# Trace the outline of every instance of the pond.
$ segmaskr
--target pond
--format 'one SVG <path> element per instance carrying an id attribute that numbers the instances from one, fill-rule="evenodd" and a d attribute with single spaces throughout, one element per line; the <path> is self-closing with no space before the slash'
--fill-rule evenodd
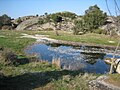
<path id="1" fill-rule="evenodd" d="M 50 62 L 52 62 L 52 60 L 57 61 L 57 60 L 60 61 L 60 66 L 62 69 L 71 70 L 79 70 L 90 73 L 98 73 L 103 74 L 108 73 L 110 66 L 111 65 L 106 64 L 104 61 L 105 58 L 111 58 L 112 56 L 113 50 L 101 48 L 101 47 L 84 46 L 72 46 L 56 44 L 34 44 L 30 46 L 26 49 L 25 48 L 25 53 L 29 55 L 33 55 L 33 54 L 37 55 L 40 60 L 44 60 Z M 120 58 L 119 53 L 116 57 L 116 58 Z"/>

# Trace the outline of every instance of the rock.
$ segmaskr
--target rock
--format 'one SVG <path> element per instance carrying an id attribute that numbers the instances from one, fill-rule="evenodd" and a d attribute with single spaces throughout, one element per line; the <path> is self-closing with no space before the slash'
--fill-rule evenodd
<path id="1" fill-rule="evenodd" d="M 114 35 L 115 34 L 120 35 L 120 20 L 118 18 L 110 16 L 108 16 L 106 22 L 106 24 L 98 28 L 105 30 L 106 32 L 107 30 L 107 34 Z M 117 22 L 117 23 L 116 24 L 116 22 Z"/>
<path id="2" fill-rule="evenodd" d="M 27 28 L 32 26 L 33 25 L 38 24 L 39 18 L 40 17 L 34 17 L 36 18 L 32 18 L 24 21 L 19 24 L 16 28 L 16 30 L 25 30 Z"/>
<path id="3" fill-rule="evenodd" d="M 101 76 L 95 80 L 89 82 L 89 86 L 90 90 L 120 90 L 120 87 L 115 86 L 111 84 L 106 83 L 105 80 L 109 77 L 105 76 Z"/>
<path id="4" fill-rule="evenodd" d="M 106 63 L 111 64 L 112 62 L 113 59 L 114 61 L 114 68 L 116 72 L 120 74 L 120 59 L 118 59 L 106 58 L 105 61 Z"/>
<path id="5" fill-rule="evenodd" d="M 116 67 L 116 72 L 120 74 L 120 59 L 118 59 L 115 61 Z"/>

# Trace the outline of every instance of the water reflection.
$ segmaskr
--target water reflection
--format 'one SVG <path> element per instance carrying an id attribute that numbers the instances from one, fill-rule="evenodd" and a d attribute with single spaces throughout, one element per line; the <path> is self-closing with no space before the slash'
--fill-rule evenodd
<path id="1" fill-rule="evenodd" d="M 91 53 L 81 52 L 81 55 L 85 56 L 84 57 L 84 61 L 85 59 L 87 63 L 92 64 L 92 65 L 96 63 L 97 61 L 97 60 L 101 59 L 99 60 L 103 60 L 105 55 L 107 54 L 103 53 Z"/>
<path id="2" fill-rule="evenodd" d="M 39 59 L 46 60 L 50 62 L 52 62 L 53 58 L 55 60 L 55 59 L 57 60 L 59 59 L 60 61 L 58 61 L 59 63 L 60 62 L 60 68 L 61 66 L 63 69 L 72 70 L 82 70 L 88 72 L 100 73 L 104 73 L 108 72 L 109 68 L 109 65 L 106 64 L 103 59 L 106 57 L 112 56 L 109 54 L 107 54 L 102 51 L 103 49 L 104 48 L 94 47 L 77 46 L 76 47 L 74 46 L 63 45 L 57 44 L 50 44 L 52 45 L 46 44 L 35 44 L 30 47 L 30 48 L 25 50 L 25 51 L 27 54 L 31 54 L 36 53 L 38 55 Z M 54 61 L 56 62 L 57 62 L 57 61 Z"/>

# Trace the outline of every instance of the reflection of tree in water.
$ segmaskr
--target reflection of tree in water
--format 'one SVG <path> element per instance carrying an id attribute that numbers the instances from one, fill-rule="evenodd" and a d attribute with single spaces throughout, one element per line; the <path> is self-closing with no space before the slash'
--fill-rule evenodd
<path id="1" fill-rule="evenodd" d="M 71 45 L 64 44 L 52 43 L 48 44 L 45 45 L 49 46 L 54 47 L 66 46 L 70 46 Z"/>
<path id="2" fill-rule="evenodd" d="M 54 47 L 58 47 L 62 45 L 61 44 L 51 43 L 52 44 L 48 44 L 48 46 Z"/>
<path id="3" fill-rule="evenodd" d="M 103 53 L 91 53 L 81 52 L 82 56 L 83 54 L 83 58 L 87 63 L 91 64 L 95 64 L 99 58 L 100 59 L 103 60 L 105 55 L 107 54 Z"/>

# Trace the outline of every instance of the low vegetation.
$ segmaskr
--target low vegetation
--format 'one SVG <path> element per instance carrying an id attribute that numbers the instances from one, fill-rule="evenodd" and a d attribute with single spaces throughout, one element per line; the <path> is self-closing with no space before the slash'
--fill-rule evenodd
<path id="1" fill-rule="evenodd" d="M 0 47 L 5 48 L 9 48 L 19 54 L 24 52 L 23 51 L 23 50 L 25 47 L 26 46 L 34 42 L 35 40 L 36 39 L 26 38 L 21 38 L 22 34 L 22 32 L 17 31 L 19 32 L 15 31 L 17 32 L 13 31 L 0 31 Z"/>

